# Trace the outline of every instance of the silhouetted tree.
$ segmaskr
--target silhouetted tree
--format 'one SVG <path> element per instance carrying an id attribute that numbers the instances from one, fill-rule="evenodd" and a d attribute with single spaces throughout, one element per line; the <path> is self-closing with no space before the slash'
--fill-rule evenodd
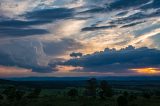
<path id="1" fill-rule="evenodd" d="M 132 95 L 129 95 L 128 99 L 130 100 L 128 101 L 133 101 L 137 99 L 137 96 L 135 94 L 131 94 Z"/>
<path id="2" fill-rule="evenodd" d="M 15 95 L 16 100 L 18 100 L 22 99 L 23 95 L 24 97 L 25 92 L 19 90 L 17 91 L 16 92 L 16 97 Z"/>
<path id="3" fill-rule="evenodd" d="M 149 92 L 145 91 L 142 93 L 142 96 L 146 99 L 150 99 L 151 98 L 151 94 Z"/>
<path id="4" fill-rule="evenodd" d="M 88 80 L 87 91 L 87 95 L 89 96 L 96 97 L 96 94 L 97 82 L 96 78 L 92 78 Z"/>
<path id="5" fill-rule="evenodd" d="M 112 88 L 111 87 L 108 83 L 107 81 L 103 80 L 103 82 L 102 80 L 100 84 L 101 92 L 100 90 L 99 94 L 101 98 L 101 99 L 105 99 L 105 97 L 111 97 L 113 94 Z"/>
<path id="6" fill-rule="evenodd" d="M 31 99 L 32 98 L 38 98 L 41 92 L 41 89 L 39 88 L 35 88 L 27 97 Z"/>
<path id="7" fill-rule="evenodd" d="M 14 87 L 10 87 L 6 88 L 3 92 L 3 94 L 5 94 L 8 100 L 14 100 L 16 95 L 16 88 Z"/>
<path id="8" fill-rule="evenodd" d="M 118 106 L 128 106 L 128 101 L 126 97 L 124 96 L 120 96 L 117 98 L 117 102 Z"/>
<path id="9" fill-rule="evenodd" d="M 154 92 L 155 96 L 156 96 L 160 97 L 160 90 L 157 90 Z"/>
<path id="10" fill-rule="evenodd" d="M 77 89 L 73 88 L 69 90 L 67 94 L 69 96 L 72 98 L 76 97 L 77 95 L 78 97 L 78 93 Z"/>
<path id="11" fill-rule="evenodd" d="M 126 91 L 124 91 L 123 94 L 123 96 L 128 97 L 129 95 L 130 94 Z"/>
<path id="12" fill-rule="evenodd" d="M 4 97 L 0 94 L 0 100 L 3 100 Z"/>

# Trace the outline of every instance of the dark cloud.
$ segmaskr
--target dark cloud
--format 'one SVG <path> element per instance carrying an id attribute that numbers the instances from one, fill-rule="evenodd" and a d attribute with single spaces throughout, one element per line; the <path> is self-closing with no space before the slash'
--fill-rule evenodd
<path id="1" fill-rule="evenodd" d="M 79 57 L 83 56 L 83 54 L 79 52 L 76 53 L 74 52 L 69 55 L 72 57 Z"/>
<path id="2" fill-rule="evenodd" d="M 60 55 L 65 53 L 65 52 L 74 50 L 78 49 L 83 48 L 83 45 L 79 42 L 72 39 L 61 39 L 60 41 L 48 42 L 44 42 L 43 45 L 44 52 L 48 55 L 55 55 L 53 56 L 57 55 Z"/>
<path id="3" fill-rule="evenodd" d="M 44 20 L 46 21 L 38 20 L 32 20 L 34 21 L 26 20 L 28 21 L 19 20 L 9 19 L 7 20 L 0 21 L 0 28 L 3 27 L 8 27 L 13 28 L 11 27 L 15 28 L 28 27 L 28 26 L 37 25 L 44 24 L 50 22 L 52 21 L 50 21 Z"/>
<path id="4" fill-rule="evenodd" d="M 72 39 L 62 39 L 58 41 L 51 41 L 53 42 L 45 41 L 36 41 L 31 39 L 27 40 L 26 40 L 20 39 L 22 40 L 12 40 L 8 43 L 0 44 L 0 65 L 7 66 L 15 66 L 28 69 L 32 69 L 32 71 L 37 72 L 49 72 L 54 71 L 50 65 L 48 65 L 49 62 L 52 61 L 50 62 L 61 60 L 63 60 L 58 58 L 55 56 L 60 56 L 67 53 L 67 52 L 75 50 L 83 47 L 84 46 L 80 43 Z M 50 60 L 49 57 L 52 57 Z M 42 63 L 46 63 L 45 65 Z"/>
<path id="5" fill-rule="evenodd" d="M 118 16 L 123 16 L 127 14 L 129 12 L 127 11 L 123 11 L 115 15 Z"/>
<path id="6" fill-rule="evenodd" d="M 107 3 L 102 7 L 103 6 L 98 6 L 92 7 L 92 8 L 82 12 L 80 13 L 100 13 L 112 11 L 122 9 L 133 8 L 133 7 L 137 8 L 137 6 L 140 6 L 150 1 L 151 0 L 136 0 L 132 1 L 126 0 L 115 0 L 115 1 L 109 4 Z M 100 0 L 99 2 L 101 2 Z"/>
<path id="7" fill-rule="evenodd" d="M 33 72 L 40 72 L 44 73 L 53 71 L 51 67 L 47 66 L 41 66 L 33 64 L 27 64 L 23 62 L 25 61 L 17 62 L 19 61 L 12 59 L 15 57 L 11 57 L 13 56 L 5 53 L 1 53 L 0 51 L 0 59 L 1 57 L 0 61 L 0 65 L 7 66 L 17 66 L 22 68 L 31 69 L 32 69 Z M 30 62 L 29 60 L 28 62 Z"/>
<path id="8" fill-rule="evenodd" d="M 11 58 L 11 56 L 2 52 L 0 52 L 0 64 L 3 65 L 9 66 L 12 65 L 12 66 L 16 64 L 14 62 Z"/>
<path id="9" fill-rule="evenodd" d="M 29 12 L 23 15 L 20 15 L 25 17 L 29 20 L 23 21 L 25 20 L 17 20 L 13 19 L 1 20 L 0 23 L 0 36 L 6 37 L 7 36 L 16 37 L 23 36 L 38 35 L 42 35 L 50 32 L 46 31 L 48 30 L 42 29 L 37 29 L 31 28 L 31 26 L 36 25 L 40 25 L 52 22 L 57 20 L 64 19 L 68 18 L 73 16 L 74 10 L 75 9 L 61 8 L 55 8 L 51 9 L 45 9 Z"/>
<path id="10" fill-rule="evenodd" d="M 43 66 L 39 65 L 39 60 L 38 60 L 40 57 L 37 53 L 37 49 L 40 49 L 41 47 L 41 46 L 38 42 L 26 41 L 24 40 L 20 41 L 16 40 L 9 43 L 3 44 L 0 45 L 0 65 L 7 66 L 15 66 L 28 69 L 32 69 L 32 71 L 37 72 L 49 72 L 53 71 L 51 67 L 49 66 Z M 40 53 L 43 51 L 38 51 Z"/>
<path id="11" fill-rule="evenodd" d="M 158 9 L 156 12 L 153 12 L 149 14 L 145 14 L 145 12 L 141 12 L 143 11 L 134 14 L 127 17 L 119 18 L 115 20 L 110 21 L 109 24 L 113 24 L 116 25 L 121 24 L 132 23 L 134 21 L 145 19 L 155 17 L 160 16 L 160 13 Z"/>
<path id="12" fill-rule="evenodd" d="M 85 55 L 79 58 L 76 58 L 68 60 L 69 61 L 58 63 L 61 65 L 68 65 L 84 67 L 84 71 L 88 71 L 103 72 L 117 72 L 119 73 L 127 71 L 128 73 L 129 69 L 136 68 L 153 67 L 160 67 L 160 50 L 152 49 L 146 48 L 148 47 L 137 48 L 137 49 L 132 46 L 130 46 L 128 47 L 120 50 L 110 49 L 105 49 L 105 50 L 100 52 L 96 52 L 92 54 Z"/>
<path id="13" fill-rule="evenodd" d="M 64 19 L 72 17 L 74 13 L 74 9 L 64 8 L 55 8 L 51 9 L 44 9 L 30 12 L 26 13 L 27 14 L 23 15 L 29 19 L 34 19 L 44 21 L 55 21 L 60 19 Z"/>
<path id="14" fill-rule="evenodd" d="M 0 37 L 21 37 L 35 35 L 41 35 L 49 33 L 48 31 L 43 29 L 39 29 L 25 28 L 1 28 L 0 33 Z"/>
<path id="15" fill-rule="evenodd" d="M 29 21 L 15 20 L 7 19 L 9 20 L 4 20 L 0 21 L 0 37 L 21 37 L 26 36 L 37 35 L 41 35 L 49 33 L 46 29 L 38 29 L 30 27 L 30 26 L 35 25 L 41 24 L 43 23 L 47 23 L 44 21 Z"/>
<path id="16" fill-rule="evenodd" d="M 116 0 L 116 1 L 109 4 L 107 4 L 103 6 L 97 6 L 99 5 L 92 7 L 89 8 L 89 9 L 82 12 L 79 14 L 93 14 L 98 13 L 102 14 L 114 11 L 121 10 L 121 12 L 115 15 L 118 16 L 123 16 L 125 17 L 121 17 L 114 19 L 114 18 L 107 24 L 111 24 L 111 26 L 118 25 L 123 25 L 127 23 L 132 23 L 131 25 L 124 26 L 124 27 L 128 27 L 133 26 L 138 23 L 133 23 L 134 21 L 139 21 L 154 17 L 159 17 L 160 15 L 160 11 L 159 7 L 158 7 L 160 3 L 159 3 L 160 1 L 156 0 L 154 0 L 152 3 L 151 0 L 136 0 L 132 1 L 126 0 Z M 82 30 L 87 31 L 98 29 L 102 29 L 105 27 L 101 26 L 103 27 L 97 27 L 99 28 L 90 27 L 92 28 L 88 27 L 81 30 L 84 31 Z M 136 13 L 128 16 L 124 16 L 128 13 L 133 11 L 129 9 L 131 8 L 132 9 L 138 10 L 140 11 Z M 152 9 L 158 9 L 155 11 L 150 13 L 146 13 L 148 12 L 146 11 Z M 144 9 L 142 8 L 145 7 Z"/>
<path id="17" fill-rule="evenodd" d="M 160 1 L 158 0 L 153 0 L 153 2 L 149 4 L 142 6 L 141 9 L 156 8 L 159 8 L 160 6 Z"/>
<path id="18" fill-rule="evenodd" d="M 121 28 L 131 27 L 145 22 L 146 21 L 141 21 L 139 22 L 135 22 L 127 24 L 122 26 Z"/>
<path id="19" fill-rule="evenodd" d="M 112 28 L 117 26 L 115 25 L 110 25 L 108 26 L 94 26 L 82 28 L 81 31 L 89 31 L 100 30 Z"/>
<path id="20" fill-rule="evenodd" d="M 136 0 L 132 1 L 128 0 L 117 0 L 117 1 L 110 4 L 108 8 L 109 10 L 120 9 L 132 8 L 133 7 L 139 6 L 148 2 L 152 0 Z"/>

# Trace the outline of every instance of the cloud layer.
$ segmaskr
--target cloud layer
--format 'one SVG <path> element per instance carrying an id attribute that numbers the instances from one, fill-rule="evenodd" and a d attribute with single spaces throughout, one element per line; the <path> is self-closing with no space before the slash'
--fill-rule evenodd
<path id="1" fill-rule="evenodd" d="M 104 72 L 123 73 L 128 73 L 133 72 L 130 70 L 134 69 L 150 67 L 160 68 L 159 65 L 160 67 L 160 50 L 152 49 L 146 48 L 148 47 L 137 48 L 137 49 L 132 46 L 128 46 L 128 47 L 118 50 L 106 48 L 105 50 L 100 52 L 96 52 L 92 54 L 85 55 L 79 58 L 76 58 L 68 60 L 58 64 L 61 65 L 79 67 L 83 67 L 83 71 L 98 72 Z"/>

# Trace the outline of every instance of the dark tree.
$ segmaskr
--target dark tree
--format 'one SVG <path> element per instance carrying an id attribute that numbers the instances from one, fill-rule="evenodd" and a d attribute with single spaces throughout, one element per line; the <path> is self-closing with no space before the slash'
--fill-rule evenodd
<path id="1" fill-rule="evenodd" d="M 151 98 L 151 94 L 149 92 L 145 91 L 142 93 L 142 96 L 146 99 L 150 99 Z"/>
<path id="2" fill-rule="evenodd" d="M 111 87 L 108 83 L 108 82 L 104 80 L 102 81 L 101 81 L 100 85 L 101 91 L 99 92 L 101 99 L 105 99 L 105 97 L 111 97 L 113 94 L 112 88 Z"/>
<path id="3" fill-rule="evenodd" d="M 129 95 L 130 94 L 126 91 L 124 91 L 123 94 L 123 96 L 128 97 Z"/>
<path id="4" fill-rule="evenodd" d="M 0 100 L 3 100 L 4 98 L 0 93 Z"/>
<path id="5" fill-rule="evenodd" d="M 23 99 L 21 98 L 24 96 L 25 92 L 19 90 L 17 91 L 16 92 L 16 97 L 15 95 L 16 99 L 17 100 Z"/>
<path id="6" fill-rule="evenodd" d="M 117 102 L 118 106 L 128 106 L 128 101 L 126 97 L 124 96 L 120 96 L 117 98 Z"/>
<path id="7" fill-rule="evenodd" d="M 41 92 L 41 89 L 39 88 L 35 88 L 27 97 L 31 99 L 34 98 L 38 98 Z"/>
<path id="8" fill-rule="evenodd" d="M 16 96 L 16 88 L 14 87 L 9 87 L 3 91 L 3 94 L 5 94 L 8 100 L 14 100 Z"/>
<path id="9" fill-rule="evenodd" d="M 153 93 L 157 96 L 160 97 L 160 90 L 157 90 Z"/>
<path id="10" fill-rule="evenodd" d="M 129 95 L 128 99 L 130 100 L 128 101 L 133 101 L 137 99 L 137 96 L 135 94 L 131 94 L 132 95 Z"/>
<path id="11" fill-rule="evenodd" d="M 97 82 L 96 78 L 90 78 L 92 79 L 88 80 L 87 91 L 87 95 L 89 96 L 96 97 L 96 94 Z"/>
<path id="12" fill-rule="evenodd" d="M 69 96 L 72 98 L 76 97 L 77 95 L 78 97 L 78 91 L 74 88 L 73 88 L 69 90 L 67 94 Z"/>

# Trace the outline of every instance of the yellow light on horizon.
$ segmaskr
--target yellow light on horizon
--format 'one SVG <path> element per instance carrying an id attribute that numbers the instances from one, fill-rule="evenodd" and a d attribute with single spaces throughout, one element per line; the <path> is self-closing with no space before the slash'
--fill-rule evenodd
<path id="1" fill-rule="evenodd" d="M 78 67 L 72 66 L 68 66 L 58 65 L 58 67 L 57 65 L 55 69 L 60 72 L 69 72 L 77 70 L 82 70 L 83 68 L 84 67 L 80 67 L 76 66 Z"/>
<path id="2" fill-rule="evenodd" d="M 160 73 L 160 69 L 158 68 L 141 68 L 137 69 L 130 69 L 137 72 L 141 74 L 156 74 Z"/>

